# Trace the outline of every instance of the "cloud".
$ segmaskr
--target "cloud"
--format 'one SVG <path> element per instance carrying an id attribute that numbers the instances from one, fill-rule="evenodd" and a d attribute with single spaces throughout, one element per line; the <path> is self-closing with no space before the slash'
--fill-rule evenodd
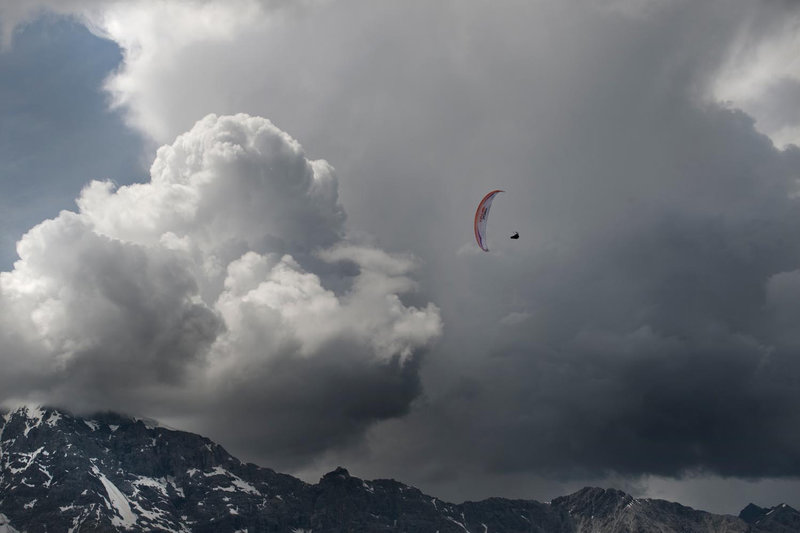
<path id="1" fill-rule="evenodd" d="M 800 145 L 800 117 L 795 110 L 800 99 L 800 65 L 797 58 L 800 51 L 800 35 L 795 17 L 785 15 L 788 2 L 774 2 L 752 7 L 754 14 L 743 23 L 726 59 L 716 73 L 711 88 L 712 96 L 720 101 L 744 110 L 755 118 L 757 127 L 772 138 L 776 145 L 783 147 L 789 144 Z"/>
<path id="2" fill-rule="evenodd" d="M 0 301 L 5 319 L 0 334 L 13 340 L 17 349 L 3 349 L 5 398 L 28 395 L 81 410 L 110 408 L 136 412 L 156 410 L 163 416 L 182 415 L 207 433 L 220 434 L 221 428 L 242 423 L 248 404 L 269 427 L 248 445 L 284 464 L 341 443 L 355 441 L 372 422 L 402 414 L 419 392 L 417 358 L 441 332 L 438 309 L 431 303 L 421 309 L 403 304 L 401 296 L 415 288 L 408 275 L 415 266 L 413 259 L 347 241 L 335 172 L 325 161 L 309 161 L 298 143 L 267 120 L 242 114 L 233 116 L 208 115 L 171 145 L 160 148 L 152 166 L 150 182 L 116 188 L 109 182 L 91 182 L 80 194 L 77 213 L 68 211 L 31 229 L 18 243 L 19 258 L 12 271 L 0 274 Z M 230 440 L 235 447 L 250 433 L 240 431 Z"/>

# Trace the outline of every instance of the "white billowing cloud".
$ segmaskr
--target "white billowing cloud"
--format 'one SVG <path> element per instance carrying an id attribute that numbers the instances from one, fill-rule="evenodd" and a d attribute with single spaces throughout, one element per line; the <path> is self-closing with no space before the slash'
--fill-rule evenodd
<path id="1" fill-rule="evenodd" d="M 322 253 L 324 259 L 332 261 L 352 261 L 361 270 L 355 277 L 351 290 L 340 298 L 334 292 L 323 287 L 318 276 L 305 271 L 291 256 L 261 255 L 250 252 L 228 266 L 224 292 L 219 297 L 217 307 L 225 319 L 232 342 L 274 345 L 273 352 L 278 352 L 281 345 L 298 343 L 298 353 L 307 356 L 316 354 L 324 346 L 343 333 L 372 348 L 375 357 L 387 361 L 397 356 L 403 362 L 413 355 L 415 349 L 424 346 L 438 334 L 440 326 L 435 307 L 430 304 L 424 309 L 409 308 L 402 303 L 398 295 L 412 289 L 411 280 L 406 277 L 408 263 L 378 250 L 345 245 Z M 252 321 L 275 326 L 253 332 L 250 325 Z M 379 260 L 370 262 L 369 255 L 377 255 Z M 255 338 L 248 338 L 249 333 L 256 333 Z"/>
<path id="2" fill-rule="evenodd" d="M 128 2 L 113 5 L 100 12 L 84 11 L 83 15 L 96 32 L 113 40 L 121 47 L 125 58 L 123 68 L 107 80 L 106 88 L 112 96 L 114 105 L 124 108 L 132 125 L 148 133 L 158 141 L 165 141 L 173 132 L 166 122 L 172 114 L 155 91 L 168 89 L 182 73 L 174 67 L 183 62 L 182 51 L 201 49 L 209 43 L 226 42 L 246 31 L 251 31 L 264 20 L 264 4 L 254 0 L 236 0 L 231 2 L 161 2 L 155 5 L 150 2 Z M 184 95 L 190 101 L 203 96 L 203 85 L 215 83 L 212 78 L 198 80 L 197 91 Z M 161 80 L 154 85 L 151 80 Z"/>
<path id="3" fill-rule="evenodd" d="M 230 418 L 237 394 L 248 390 L 252 408 L 276 393 L 268 384 L 272 365 L 280 364 L 283 375 L 293 376 L 297 360 L 306 379 L 346 358 L 350 371 L 347 382 L 394 375 L 403 383 L 401 399 L 374 397 L 372 401 L 398 403 L 392 410 L 364 415 L 331 408 L 350 394 L 334 386 L 308 395 L 301 410 L 307 416 L 341 421 L 352 437 L 374 420 L 402 412 L 417 392 L 413 358 L 440 334 L 441 321 L 435 305 L 418 308 L 405 305 L 399 297 L 415 288 L 408 275 L 415 266 L 414 260 L 345 241 L 344 212 L 338 200 L 336 175 L 325 161 L 309 161 L 298 143 L 266 119 L 242 115 L 205 117 L 171 145 L 162 147 L 151 167 L 151 181 L 115 189 L 109 182 L 92 182 L 81 193 L 78 212 L 66 212 L 31 229 L 18 244 L 19 259 L 11 272 L 0 273 L 0 337 L 8 341 L 0 355 L 4 366 L 3 389 L 8 397 L 32 392 L 38 399 L 82 409 L 160 410 L 165 417 L 179 411 L 190 418 L 201 388 L 201 405 L 212 405 L 220 417 Z M 290 444 L 293 430 L 268 419 Z M 153 406 L 165 394 L 174 402 L 173 409 Z M 325 434 L 318 435 L 316 446 L 325 449 Z M 398 390 L 385 388 L 385 397 L 396 395 Z"/>
<path id="4" fill-rule="evenodd" d="M 173 144 L 160 149 L 151 169 L 152 182 L 123 187 L 116 191 L 107 183 L 92 182 L 83 192 L 77 203 L 97 232 L 111 237 L 149 245 L 164 243 L 179 247 L 187 245 L 181 240 L 187 236 L 200 254 L 218 256 L 226 264 L 243 250 L 281 249 L 295 251 L 330 245 L 342 237 L 344 214 L 338 202 L 337 184 L 332 168 L 324 161 L 309 161 L 296 141 L 264 119 L 242 115 L 221 118 L 211 115 L 200 121 L 188 134 L 179 136 Z"/>
<path id="5" fill-rule="evenodd" d="M 20 260 L 16 262 L 14 271 L 0 273 L 3 313 L 15 318 L 13 325 L 17 331 L 27 332 L 27 349 L 21 354 L 4 352 L 5 360 L 36 353 L 38 370 L 57 382 L 64 378 L 78 380 L 73 386 L 107 386 L 107 380 L 130 380 L 133 387 L 152 382 L 173 383 L 179 380 L 183 367 L 202 356 L 204 349 L 212 342 L 220 324 L 212 309 L 195 298 L 197 285 L 184 258 L 162 248 L 149 248 L 99 235 L 79 213 L 63 212 L 58 218 L 44 222 L 29 231 L 18 244 Z M 5 378 L 13 380 L 16 376 L 6 374 Z"/>

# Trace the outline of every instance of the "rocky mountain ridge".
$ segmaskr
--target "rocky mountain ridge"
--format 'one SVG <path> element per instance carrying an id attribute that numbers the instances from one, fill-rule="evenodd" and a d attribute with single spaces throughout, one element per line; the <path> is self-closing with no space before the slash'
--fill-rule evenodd
<path id="1" fill-rule="evenodd" d="M 157 426 L 151 422 L 110 413 L 83 418 L 56 409 L 23 407 L 0 417 L 0 533 L 30 532 L 142 531 L 197 532 L 288 532 L 301 533 L 402 531 L 407 532 L 470 532 L 613 533 L 658 531 L 664 533 L 783 533 L 800 531 L 800 513 L 786 505 L 765 509 L 750 504 L 739 517 L 707 513 L 664 500 L 638 499 L 615 489 L 586 488 L 548 503 L 497 498 L 453 505 L 394 480 L 361 480 L 339 467 L 313 485 L 270 469 L 238 461 L 217 444 L 201 436 Z"/>

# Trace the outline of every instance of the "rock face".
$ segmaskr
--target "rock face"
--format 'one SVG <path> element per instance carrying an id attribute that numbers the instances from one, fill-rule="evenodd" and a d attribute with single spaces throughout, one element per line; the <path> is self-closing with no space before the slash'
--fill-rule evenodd
<path id="1" fill-rule="evenodd" d="M 23 407 L 0 418 L 0 533 L 71 531 L 263 532 L 328 533 L 338 532 L 502 532 L 581 533 L 670 532 L 762 533 L 800 531 L 800 513 L 785 505 L 770 509 L 748 506 L 739 517 L 715 515 L 661 500 L 635 499 L 621 491 L 587 488 L 547 504 L 534 501 L 496 498 L 459 504 L 447 503 L 394 480 L 360 480 L 341 467 L 325 475 L 316 486 L 234 458 L 220 446 L 201 436 L 160 427 L 150 422 L 109 413 L 83 419 L 55 409 Z"/>
<path id="2" fill-rule="evenodd" d="M 0 430 L 0 510 L 14 528 L 23 531 L 122 531 L 126 529 L 158 531 L 234 531 L 248 528 L 252 531 L 286 531 L 304 520 L 303 511 L 307 505 L 309 486 L 298 479 L 238 461 L 218 445 L 203 437 L 156 426 L 145 421 L 109 414 L 82 419 L 54 409 L 22 408 L 4 416 Z"/>
<path id="3" fill-rule="evenodd" d="M 720 533 L 743 533 L 752 531 L 744 520 L 732 516 L 712 514 L 662 500 L 644 499 L 636 499 L 625 493 L 614 489 L 585 488 L 573 494 L 553 500 L 552 507 L 565 509 L 577 525 L 577 531 L 588 533 L 600 533 L 622 531 L 626 532 L 701 533 L 711 532 Z"/>
<path id="4" fill-rule="evenodd" d="M 750 504 L 740 513 L 739 517 L 751 525 L 753 532 L 758 533 L 781 533 L 800 532 L 800 512 L 785 504 L 770 508 L 763 508 Z"/>

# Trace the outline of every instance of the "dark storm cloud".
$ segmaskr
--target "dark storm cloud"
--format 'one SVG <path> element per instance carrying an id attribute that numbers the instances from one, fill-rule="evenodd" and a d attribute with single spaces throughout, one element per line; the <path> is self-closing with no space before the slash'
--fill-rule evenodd
<path id="1" fill-rule="evenodd" d="M 472 287 L 488 303 L 496 290 L 511 304 L 506 310 L 517 316 L 503 321 L 503 305 L 474 315 L 460 308 L 460 321 L 483 324 L 484 341 L 462 328 L 453 333 L 454 318 L 442 304 L 449 333 L 476 341 L 485 358 L 461 362 L 467 376 L 450 382 L 442 392 L 442 380 L 431 380 L 430 402 L 400 435 L 391 433 L 387 440 L 400 439 L 413 464 L 427 457 L 447 457 L 454 465 L 474 465 L 500 476 L 525 470 L 558 478 L 594 477 L 609 473 L 676 476 L 695 471 L 747 477 L 800 475 L 800 450 L 796 443 L 800 395 L 800 353 L 794 332 L 799 309 L 793 304 L 800 256 L 797 234 L 800 209 L 793 195 L 800 166 L 800 150 L 778 151 L 743 114 L 709 106 L 700 108 L 688 98 L 670 110 L 680 117 L 656 116 L 659 153 L 618 178 L 599 165 L 593 173 L 599 181 L 585 184 L 587 207 L 563 215 L 593 222 L 573 229 L 565 225 L 557 244 L 525 255 L 500 242 L 505 254 L 484 267 L 485 257 L 461 256 L 477 269 Z M 618 137 L 596 141 L 612 173 L 635 162 L 637 151 Z M 466 341 L 447 336 L 443 342 L 453 364 L 471 349 Z M 619 115 L 614 127 L 643 131 L 649 126 L 635 116 Z M 436 444 L 433 451 L 402 439 L 407 432 L 416 441 Z M 606 196 L 604 187 L 617 187 Z"/>
<path id="2" fill-rule="evenodd" d="M 268 457 L 271 463 L 291 468 L 306 464 L 330 448 L 340 448 L 360 444 L 364 430 L 376 422 L 406 414 L 420 391 L 417 359 L 404 365 L 397 360 L 364 362 L 363 348 L 355 344 L 342 342 L 323 345 L 324 358 L 293 360 L 288 357 L 280 358 L 272 364 L 253 370 L 258 373 L 243 382 L 235 381 L 214 395 L 214 401 L 194 425 L 199 428 L 227 436 L 228 443 L 250 457 Z"/>
<path id="3" fill-rule="evenodd" d="M 508 49 L 491 41 L 479 49 L 503 75 L 477 79 L 431 112 L 454 111 L 453 104 L 473 92 L 488 95 L 485 107 L 497 111 L 471 123 L 462 146 L 479 147 L 480 157 L 462 153 L 411 177 L 427 196 L 410 232 L 377 231 L 385 238 L 411 247 L 434 264 L 425 280 L 445 319 L 446 334 L 423 373 L 427 400 L 402 424 L 375 430 L 374 447 L 392 458 L 394 476 L 414 468 L 422 484 L 431 483 L 469 498 L 489 494 L 452 488 L 457 484 L 522 472 L 559 478 L 596 477 L 609 473 L 679 475 L 699 471 L 738 476 L 798 476 L 800 460 L 795 434 L 800 368 L 789 297 L 800 260 L 796 229 L 800 220 L 796 196 L 799 156 L 797 149 L 777 150 L 745 114 L 704 99 L 701 91 L 749 12 L 719 10 L 683 6 L 663 10 L 659 17 L 633 22 L 599 16 L 588 35 L 568 35 L 588 48 L 576 50 L 567 42 L 556 65 L 539 62 L 531 46 Z M 511 191 L 496 202 L 490 223 L 495 255 L 474 254 L 466 222 L 481 194 L 497 185 Z M 405 194 L 403 205 L 416 205 L 414 186 L 382 197 L 375 186 L 373 206 Z M 384 476 L 388 463 L 377 458 L 363 460 L 365 471 Z M 467 253 L 455 254 L 450 240 L 463 229 Z M 413 126 L 393 115 L 400 126 L 385 134 L 398 139 Z M 400 174 L 400 158 L 386 148 L 387 168 Z M 441 193 L 425 182 L 432 177 L 455 185 Z M 501 229 L 521 231 L 521 242 L 507 241 Z M 449 128 L 445 146 L 458 143 L 459 128 Z M 422 135 L 414 147 L 438 145 L 432 136 Z M 358 211 L 375 225 L 392 225 Z"/>

